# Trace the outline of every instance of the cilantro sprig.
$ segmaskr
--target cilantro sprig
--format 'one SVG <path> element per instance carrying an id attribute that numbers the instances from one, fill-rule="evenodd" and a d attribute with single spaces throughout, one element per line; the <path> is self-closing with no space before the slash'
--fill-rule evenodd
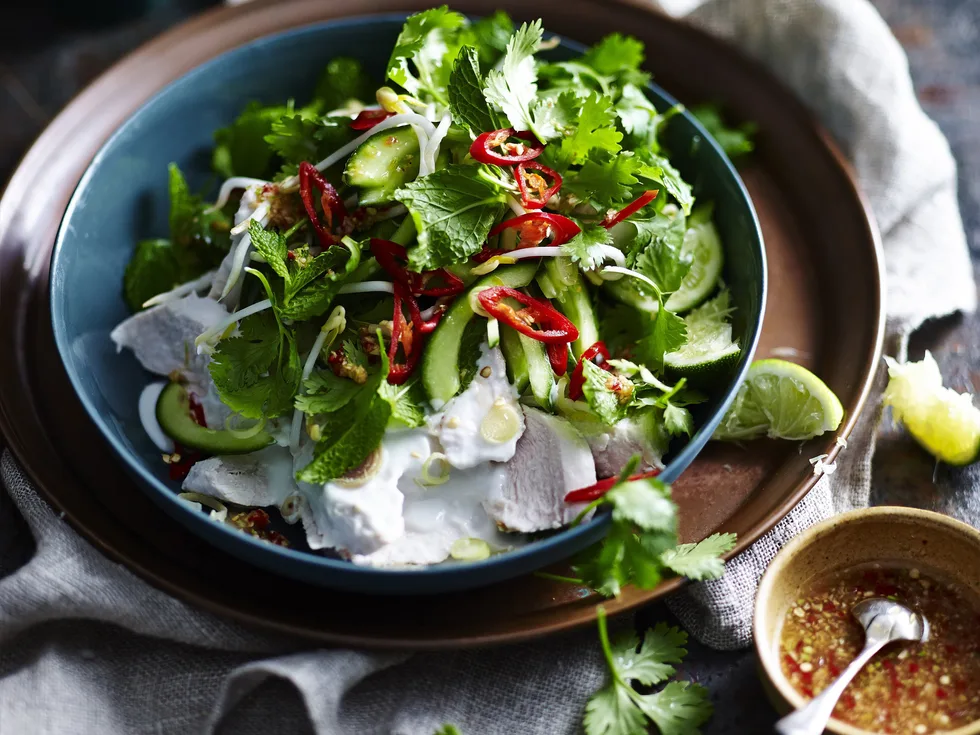
<path id="1" fill-rule="evenodd" d="M 597 622 L 599 637 L 609 674 L 609 683 L 593 695 L 586 705 L 584 724 L 587 735 L 645 735 L 651 722 L 662 735 L 695 735 L 700 726 L 711 717 L 713 709 L 706 689 L 700 685 L 678 680 L 667 681 L 677 673 L 674 664 L 680 664 L 686 654 L 687 633 L 661 623 L 647 631 L 642 641 L 634 634 L 630 633 L 614 643 L 610 642 L 604 608 L 600 605 L 597 609 Z M 656 687 L 667 682 L 662 688 L 642 694 L 635 687 Z"/>

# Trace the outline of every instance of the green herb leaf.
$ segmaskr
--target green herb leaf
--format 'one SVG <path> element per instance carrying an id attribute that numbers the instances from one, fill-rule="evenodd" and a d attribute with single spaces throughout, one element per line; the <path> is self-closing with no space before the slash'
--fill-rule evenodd
<path id="1" fill-rule="evenodd" d="M 265 142 L 287 164 L 297 165 L 303 161 L 318 162 L 353 139 L 355 131 L 350 130 L 350 119 L 341 117 L 328 117 L 322 118 L 305 114 L 301 110 L 299 114 L 282 116 L 271 124 L 270 132 L 264 137 Z"/>
<path id="2" fill-rule="evenodd" d="M 614 680 L 590 698 L 587 705 L 583 724 L 587 735 L 647 735 L 647 722 L 643 713 L 634 703 L 630 694 L 630 689 Z"/>
<path id="3" fill-rule="evenodd" d="M 662 293 L 667 294 L 677 290 L 690 269 L 693 259 L 693 252 L 684 252 L 683 247 L 685 232 L 685 217 L 679 212 L 672 216 L 658 213 L 646 218 L 629 218 L 627 226 L 632 226 L 637 233 L 627 250 L 627 265 L 654 281 Z"/>
<path id="4" fill-rule="evenodd" d="M 381 383 L 380 394 L 391 406 L 392 412 L 388 427 L 407 428 L 416 428 L 425 424 L 425 406 L 427 399 L 425 392 L 420 380 L 416 379 L 402 385 L 392 385 L 386 382 Z"/>
<path id="5" fill-rule="evenodd" d="M 588 50 L 582 58 L 582 62 L 587 64 L 602 74 L 611 76 L 627 72 L 637 71 L 644 61 L 644 46 L 642 42 L 635 38 L 614 33 L 605 37 L 597 44 Z"/>
<path id="6" fill-rule="evenodd" d="M 144 302 L 156 295 L 168 291 L 181 283 L 181 275 L 171 242 L 165 239 L 139 241 L 124 273 L 124 296 L 128 306 L 134 312 L 141 310 Z"/>
<path id="7" fill-rule="evenodd" d="M 667 158 L 649 151 L 644 151 L 643 155 L 646 165 L 637 170 L 637 176 L 662 185 L 681 207 L 685 215 L 690 214 L 694 203 L 694 198 L 691 186 L 682 178 L 680 174 Z"/>
<path id="8" fill-rule="evenodd" d="M 292 106 L 277 105 L 265 106 L 258 102 L 250 102 L 236 120 L 230 125 L 215 131 L 214 138 L 216 145 L 213 155 L 212 164 L 216 171 L 224 177 L 243 176 L 264 179 L 268 178 L 276 168 L 275 153 L 265 141 L 265 137 L 271 132 L 273 123 L 283 117 L 293 112 Z"/>
<path id="9" fill-rule="evenodd" d="M 479 177 L 477 166 L 453 165 L 412 182 L 395 192 L 395 198 L 407 206 L 413 218 L 418 234 L 418 243 L 408 251 L 409 267 L 417 271 L 430 270 L 459 262 L 480 251 L 492 226 L 503 212 L 505 197 L 499 187 Z"/>
<path id="10" fill-rule="evenodd" d="M 633 396 L 634 386 L 629 379 L 606 371 L 587 360 L 582 362 L 584 382 L 582 389 L 585 397 L 591 409 L 603 422 L 611 426 L 626 417 Z"/>
<path id="11" fill-rule="evenodd" d="M 461 731 L 455 726 L 451 724 L 444 724 L 440 729 L 436 731 L 433 735 L 462 735 Z"/>
<path id="12" fill-rule="evenodd" d="M 699 727 L 711 717 L 713 709 L 706 689 L 699 685 L 684 681 L 671 681 L 661 691 L 645 695 L 634 697 L 637 705 L 656 725 L 662 735 L 697 735 Z"/>
<path id="13" fill-rule="evenodd" d="M 690 110 L 729 157 L 733 159 L 752 152 L 754 148 L 753 136 L 757 133 L 757 124 L 750 122 L 746 122 L 736 127 L 726 125 L 719 106 L 711 104 L 702 104 Z"/>
<path id="14" fill-rule="evenodd" d="M 464 46 L 460 50 L 451 74 L 448 89 L 449 106 L 455 123 L 468 129 L 475 134 L 496 129 L 500 126 L 495 114 L 491 109 L 483 93 L 484 80 L 480 69 L 479 54 L 473 46 Z"/>
<path id="15" fill-rule="evenodd" d="M 562 245 L 562 252 L 568 255 L 573 262 L 579 263 L 583 269 L 593 269 L 604 259 L 602 246 L 612 244 L 612 236 L 609 230 L 599 225 L 585 225 L 580 232 L 567 242 Z"/>
<path id="16" fill-rule="evenodd" d="M 537 95 L 537 76 L 534 55 L 539 49 L 542 38 L 542 24 L 540 19 L 530 24 L 524 23 L 508 42 L 505 55 L 499 69 L 493 69 L 488 73 L 484 92 L 487 100 L 501 109 L 507 117 L 512 127 L 519 131 L 531 130 L 538 134 L 534 127 L 531 110 Z"/>
<path id="17" fill-rule="evenodd" d="M 574 132 L 561 140 L 559 166 L 564 169 L 569 165 L 585 163 L 594 149 L 614 154 L 621 150 L 622 133 L 616 128 L 616 116 L 612 101 L 608 96 L 593 92 L 583 101 L 577 125 Z"/>
<path id="18" fill-rule="evenodd" d="M 222 402 L 247 418 L 275 417 L 292 409 L 294 396 L 298 388 L 302 370 L 295 342 L 288 332 L 283 332 L 271 311 L 264 311 L 244 319 L 240 326 L 241 335 L 223 340 L 218 345 L 209 365 L 209 370 Z"/>
<path id="19" fill-rule="evenodd" d="M 618 208 L 633 199 L 633 189 L 639 182 L 635 174 L 643 164 L 629 152 L 622 152 L 617 155 L 606 153 L 594 154 L 575 175 L 570 177 L 566 188 L 584 201 L 593 203 L 599 210 Z"/>
<path id="20" fill-rule="evenodd" d="M 544 142 L 572 134 L 579 117 L 582 102 L 577 93 L 571 89 L 558 93 L 545 93 L 539 96 L 533 107 L 532 113 L 533 119 L 533 127 L 539 139 Z"/>
<path id="21" fill-rule="evenodd" d="M 329 370 L 318 370 L 313 372 L 308 380 L 303 384 L 304 392 L 295 398 L 295 408 L 311 415 L 335 412 L 347 405 L 363 390 L 363 386 L 350 379 L 339 377 Z"/>
<path id="22" fill-rule="evenodd" d="M 446 102 L 444 92 L 449 80 L 451 60 L 456 54 L 454 49 L 450 58 L 450 44 L 455 45 L 456 32 L 467 22 L 461 14 L 451 11 L 445 5 L 412 15 L 406 21 L 398 37 L 387 66 L 387 76 L 412 94 L 417 95 L 425 92 L 440 101 Z"/>
<path id="23" fill-rule="evenodd" d="M 170 210 L 169 214 L 170 236 L 174 254 L 179 266 L 182 280 L 190 280 L 219 265 L 230 248 L 230 221 L 222 212 L 206 213 L 206 206 L 200 197 L 192 194 L 186 180 L 176 164 L 170 163 L 169 171 Z"/>
<path id="24" fill-rule="evenodd" d="M 654 628 L 647 630 L 640 648 L 640 641 L 633 633 L 612 644 L 612 652 L 615 665 L 624 680 L 638 683 L 645 686 L 654 686 L 664 682 L 677 672 L 671 664 L 680 664 L 688 651 L 684 648 L 687 642 L 687 634 L 683 631 L 660 622 Z"/>
<path id="25" fill-rule="evenodd" d="M 328 62 L 319 79 L 314 95 L 320 109 L 326 112 L 342 107 L 352 99 L 362 102 L 372 102 L 377 85 L 358 60 L 346 57 L 338 57 Z"/>
<path id="26" fill-rule="evenodd" d="M 647 531 L 676 533 L 676 507 L 671 500 L 669 486 L 655 478 L 648 478 L 619 483 L 607 493 L 605 499 L 613 508 L 613 521 L 627 522 Z"/>
<path id="27" fill-rule="evenodd" d="M 693 418 L 691 413 L 688 409 L 674 404 L 668 401 L 665 407 L 663 416 L 665 429 L 672 435 L 677 436 L 682 434 L 690 436 L 693 430 Z"/>
<path id="28" fill-rule="evenodd" d="M 687 342 L 687 328 L 683 318 L 667 310 L 662 304 L 657 314 L 650 334 L 639 341 L 636 345 L 637 352 L 645 363 L 658 371 L 663 369 L 663 358 L 666 353 L 677 350 Z"/>
<path id="29" fill-rule="evenodd" d="M 736 541 L 736 534 L 727 533 L 725 534 L 715 534 L 697 543 L 680 545 L 673 549 L 666 550 L 661 557 L 664 565 L 676 573 L 694 580 L 717 579 L 724 575 L 724 562 L 721 556 L 734 548 Z"/>

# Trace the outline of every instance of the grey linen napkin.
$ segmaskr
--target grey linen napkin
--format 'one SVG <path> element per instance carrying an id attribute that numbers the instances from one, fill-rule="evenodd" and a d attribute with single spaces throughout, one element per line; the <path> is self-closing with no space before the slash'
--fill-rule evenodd
<path id="1" fill-rule="evenodd" d="M 0 494 L 0 734 L 67 733 L 110 735 L 140 733 L 315 733 L 319 735 L 429 735 L 444 722 L 456 723 L 467 735 L 575 733 L 587 697 L 604 681 L 605 671 L 592 631 L 522 646 L 485 651 L 410 655 L 339 650 L 303 650 L 297 641 L 262 635 L 191 608 L 149 586 L 81 540 L 37 495 L 13 459 L 4 455 L 1 476 L 9 495 Z M 728 39 L 762 61 L 809 103 L 851 158 L 879 220 L 885 242 L 888 276 L 889 332 L 900 341 L 925 318 L 975 308 L 975 291 L 955 195 L 955 166 L 944 138 L 915 101 L 904 53 L 867 0 L 714 0 L 693 10 L 690 21 Z M 802 504 L 761 541 L 730 564 L 723 580 L 694 586 L 671 600 L 671 607 L 693 634 L 716 648 L 735 648 L 748 644 L 751 600 L 760 574 L 782 543 L 804 527 L 837 511 L 867 504 L 877 412 L 869 410 L 845 453 L 839 471 L 821 481 Z M 667 9 L 680 13 L 697 3 L 674 0 Z"/>

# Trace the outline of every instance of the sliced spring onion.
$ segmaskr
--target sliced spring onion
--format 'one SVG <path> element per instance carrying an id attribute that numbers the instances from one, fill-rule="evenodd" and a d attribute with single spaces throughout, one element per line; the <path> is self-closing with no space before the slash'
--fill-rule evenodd
<path id="1" fill-rule="evenodd" d="M 285 498 L 280 507 L 280 512 L 284 521 L 291 525 L 296 523 L 302 516 L 303 496 L 298 493 L 293 493 Z"/>
<path id="2" fill-rule="evenodd" d="M 156 417 L 156 406 L 162 391 L 167 385 L 167 381 L 158 381 L 149 384 L 142 390 L 138 402 L 138 411 L 140 420 L 145 432 L 158 449 L 166 453 L 174 453 L 174 444 L 172 440 L 163 430 Z"/>
<path id="3" fill-rule="evenodd" d="M 475 287 L 471 289 L 467 296 L 469 304 L 475 315 L 490 319 L 490 314 L 484 308 L 478 297 L 481 292 L 492 286 L 487 285 L 482 287 Z"/>
<path id="4" fill-rule="evenodd" d="M 494 318 L 489 318 L 487 324 L 488 346 L 492 348 L 496 347 L 500 341 L 499 321 Z"/>
<path id="5" fill-rule="evenodd" d="M 419 479 L 417 483 L 422 486 L 435 486 L 443 484 L 449 480 L 451 472 L 451 467 L 445 454 L 438 452 L 433 452 L 427 457 L 422 466 Z M 438 463 L 438 474 L 433 473 L 434 466 Z"/>
<path id="6" fill-rule="evenodd" d="M 220 189 L 217 201 L 205 212 L 210 214 L 224 207 L 230 199 L 231 192 L 237 189 L 244 189 L 253 186 L 263 187 L 272 183 L 259 179 L 247 177 L 232 177 L 223 182 Z"/>
<path id="7" fill-rule="evenodd" d="M 236 324 L 240 320 L 265 310 L 272 307 L 272 303 L 270 299 L 265 299 L 235 312 L 203 332 L 195 339 L 195 345 L 198 350 L 198 354 L 202 354 L 202 348 L 213 345 L 211 341 L 223 334 L 226 329 Z"/>
<path id="8" fill-rule="evenodd" d="M 155 295 L 143 303 L 141 307 L 146 308 L 176 300 L 190 293 L 199 291 L 210 286 L 214 279 L 216 271 L 212 270 L 204 274 L 198 278 L 180 285 L 168 291 Z"/>
<path id="9" fill-rule="evenodd" d="M 481 437 L 489 443 L 500 444 L 508 442 L 521 431 L 521 419 L 517 410 L 510 403 L 498 398 L 494 403 L 482 421 L 479 430 Z"/>
<path id="10" fill-rule="evenodd" d="M 357 283 L 347 284 L 343 286 L 338 290 L 338 294 L 342 295 L 371 293 L 381 293 L 394 294 L 394 283 L 387 281 L 364 281 Z"/>
<path id="11" fill-rule="evenodd" d="M 227 519 L 228 511 L 227 507 L 220 501 L 213 497 L 193 492 L 182 492 L 177 495 L 178 499 L 182 500 L 189 503 L 195 503 L 210 508 L 212 512 L 208 515 L 211 519 L 219 522 L 223 522 Z"/>
<path id="12" fill-rule="evenodd" d="M 245 418 L 237 414 L 231 414 L 224 420 L 225 430 L 237 438 L 246 439 L 257 435 L 265 428 L 266 422 L 266 418 L 261 418 L 245 428 L 240 428 L 235 425 L 236 421 Z"/>
<path id="13" fill-rule="evenodd" d="M 486 541 L 476 538 L 460 538 L 453 542 L 450 549 L 450 556 L 454 559 L 460 561 L 478 561 L 486 559 L 490 556 L 491 552 L 490 546 Z"/>
<path id="14" fill-rule="evenodd" d="M 422 154 L 423 161 L 427 170 L 425 174 L 422 173 L 421 166 L 419 175 L 421 176 L 435 171 L 439 151 L 441 144 L 447 133 L 451 123 L 451 116 L 445 115 L 433 133 L 429 137 L 428 143 Z"/>

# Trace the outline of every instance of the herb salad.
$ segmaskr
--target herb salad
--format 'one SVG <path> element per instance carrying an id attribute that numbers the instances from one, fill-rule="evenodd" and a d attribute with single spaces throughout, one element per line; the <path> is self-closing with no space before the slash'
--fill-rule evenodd
<path id="1" fill-rule="evenodd" d="M 140 399 L 140 417 L 190 501 L 255 535 L 283 544 L 263 510 L 228 513 L 228 508 L 278 508 L 287 523 L 301 522 L 308 545 L 369 566 L 399 566 L 479 559 L 518 546 L 537 534 L 583 521 L 596 507 L 610 506 L 615 525 L 601 552 L 578 566 L 584 582 L 611 595 L 627 582 L 653 586 L 668 569 L 697 578 L 718 575 L 730 537 L 677 547 L 675 508 L 657 475 L 671 439 L 692 433 L 691 405 L 702 401 L 738 359 L 729 296 L 720 281 L 724 252 L 707 203 L 698 202 L 658 141 L 676 109 L 657 110 L 644 94 L 643 44 L 615 33 L 573 61 L 549 61 L 541 21 L 515 27 L 503 12 L 472 22 L 443 6 L 408 17 L 392 52 L 381 87 L 351 58 L 330 61 L 309 104 L 250 105 L 230 127 L 215 132 L 214 169 L 225 178 L 214 205 L 192 194 L 179 168 L 170 166 L 170 238 L 140 242 L 125 273 L 124 294 L 135 314 L 113 330 L 112 339 L 165 379 L 147 386 Z"/>

